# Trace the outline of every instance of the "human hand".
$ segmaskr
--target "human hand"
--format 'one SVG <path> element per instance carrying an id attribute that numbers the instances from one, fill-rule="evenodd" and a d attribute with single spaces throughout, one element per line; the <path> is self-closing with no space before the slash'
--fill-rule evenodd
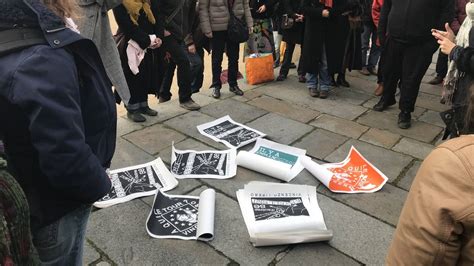
<path id="1" fill-rule="evenodd" d="M 295 14 L 296 18 L 295 21 L 298 22 L 303 22 L 304 18 L 304 16 L 300 14 Z"/>
<path id="2" fill-rule="evenodd" d="M 450 40 L 447 37 L 439 36 L 439 39 L 437 36 L 438 41 L 437 41 L 440 46 L 440 48 L 441 52 L 447 55 L 449 55 L 453 49 L 456 45 Z"/>
<path id="3" fill-rule="evenodd" d="M 329 10 L 325 9 L 322 11 L 322 17 L 327 18 L 328 18 L 330 14 Z"/>
<path id="4" fill-rule="evenodd" d="M 205 33 L 205 36 L 208 38 L 213 38 L 213 33 L 211 32 L 207 33 Z"/>
<path id="5" fill-rule="evenodd" d="M 195 54 L 196 52 L 196 48 L 194 44 L 192 44 L 188 46 L 188 52 L 192 54 Z"/>
<path id="6" fill-rule="evenodd" d="M 169 31 L 165 30 L 164 31 L 164 36 L 166 37 L 171 35 L 171 33 Z"/>
<path id="7" fill-rule="evenodd" d="M 162 40 L 160 38 L 156 38 L 154 42 L 150 47 L 151 49 L 155 49 L 160 47 L 162 44 Z"/>
<path id="8" fill-rule="evenodd" d="M 446 23 L 445 26 L 446 31 L 441 31 L 434 29 L 431 30 L 434 37 L 438 39 L 436 34 L 435 33 L 444 37 L 448 39 L 452 42 L 456 41 L 455 40 L 455 35 L 453 31 L 450 27 L 448 23 Z"/>
<path id="9" fill-rule="evenodd" d="M 266 5 L 262 5 L 257 11 L 257 13 L 264 13 L 266 10 Z"/>

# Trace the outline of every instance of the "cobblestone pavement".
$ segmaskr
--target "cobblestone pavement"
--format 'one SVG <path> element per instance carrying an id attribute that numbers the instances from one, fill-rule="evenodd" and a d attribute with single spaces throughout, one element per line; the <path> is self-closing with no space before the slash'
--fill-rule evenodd
<path id="1" fill-rule="evenodd" d="M 268 134 L 269 139 L 282 143 L 304 148 L 311 157 L 326 162 L 334 162 L 342 160 L 353 145 L 389 177 L 389 181 L 380 192 L 365 195 L 335 194 L 330 192 L 305 170 L 290 183 L 318 186 L 318 199 L 328 228 L 334 230 L 334 237 L 330 242 L 257 248 L 252 246 L 236 199 L 236 191 L 252 180 L 279 182 L 275 179 L 239 167 L 237 176 L 229 180 L 179 180 L 179 186 L 169 194 L 197 194 L 205 188 L 210 187 L 216 189 L 215 239 L 211 242 L 153 239 L 147 235 L 144 225 L 154 197 L 140 199 L 93 212 L 89 221 L 84 263 L 94 265 L 187 265 L 191 264 L 214 265 L 232 264 L 253 265 L 351 265 L 361 264 L 378 265 L 383 264 L 399 215 L 414 176 L 423 159 L 439 141 L 442 131 L 442 123 L 437 112 L 446 109 L 439 102 L 441 87 L 423 83 L 414 114 L 415 122 L 410 130 L 401 130 L 396 125 L 398 110 L 395 106 L 380 114 L 370 109 L 378 99 L 372 94 L 375 87 L 375 76 L 368 77 L 352 72 L 348 78 L 352 88 L 334 88 L 326 100 L 311 98 L 303 84 L 297 82 L 294 71 L 286 82 L 275 82 L 255 87 L 241 85 L 246 92 L 243 97 L 234 96 L 224 88 L 221 101 L 211 98 L 207 88 L 193 98 L 204 107 L 200 111 L 189 112 L 179 108 L 176 101 L 151 106 L 160 111 L 159 116 L 141 124 L 132 123 L 122 116 L 118 121 L 117 149 L 112 168 L 118 168 L 149 161 L 158 156 L 169 165 L 172 140 L 180 149 L 224 149 L 224 146 L 200 135 L 195 126 L 228 114 L 236 121 L 244 123 Z M 423 82 L 429 80 L 435 71 L 433 64 Z"/>

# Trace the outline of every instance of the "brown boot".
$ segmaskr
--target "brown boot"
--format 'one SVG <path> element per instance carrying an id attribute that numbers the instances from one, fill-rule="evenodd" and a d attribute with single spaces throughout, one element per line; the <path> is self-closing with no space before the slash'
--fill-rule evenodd
<path id="1" fill-rule="evenodd" d="M 383 94 L 384 86 L 383 88 L 383 83 L 380 83 L 375 90 L 374 93 L 377 96 L 381 96 Z"/>

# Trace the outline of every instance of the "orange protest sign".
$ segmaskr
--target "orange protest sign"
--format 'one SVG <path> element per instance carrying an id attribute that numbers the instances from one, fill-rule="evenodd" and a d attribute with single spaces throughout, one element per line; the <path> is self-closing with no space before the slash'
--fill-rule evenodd
<path id="1" fill-rule="evenodd" d="M 352 146 L 348 156 L 342 163 L 328 164 L 322 165 L 328 170 L 334 174 L 329 181 L 327 186 L 331 191 L 343 193 L 369 193 L 377 191 L 381 189 L 388 179 L 384 174 L 367 160 Z"/>

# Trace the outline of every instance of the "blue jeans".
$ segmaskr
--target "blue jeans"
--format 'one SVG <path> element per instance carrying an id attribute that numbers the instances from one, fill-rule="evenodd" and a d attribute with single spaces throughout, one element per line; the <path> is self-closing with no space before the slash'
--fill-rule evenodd
<path id="1" fill-rule="evenodd" d="M 331 87 L 331 81 L 332 81 L 328 71 L 327 58 L 325 48 L 325 46 L 323 45 L 320 59 L 319 64 L 319 72 L 316 74 L 307 73 L 306 75 L 307 81 L 307 87 L 310 88 L 318 88 L 318 83 L 320 83 L 320 90 L 323 91 L 328 91 Z"/>
<path id="2" fill-rule="evenodd" d="M 41 265 L 82 265 L 83 247 L 87 223 L 91 209 L 91 205 L 84 205 L 67 214 L 52 224 L 42 228 L 33 233 L 33 242 L 40 257 Z"/>
<path id="3" fill-rule="evenodd" d="M 362 57 L 362 61 L 363 67 L 370 69 L 374 69 L 376 66 L 380 57 L 381 52 L 380 48 L 376 44 L 377 34 L 377 30 L 373 22 L 364 22 L 363 27 L 363 31 L 361 37 Z M 370 47 L 370 53 L 368 56 L 369 49 Z M 371 41 L 371 46 L 369 45 Z"/>

